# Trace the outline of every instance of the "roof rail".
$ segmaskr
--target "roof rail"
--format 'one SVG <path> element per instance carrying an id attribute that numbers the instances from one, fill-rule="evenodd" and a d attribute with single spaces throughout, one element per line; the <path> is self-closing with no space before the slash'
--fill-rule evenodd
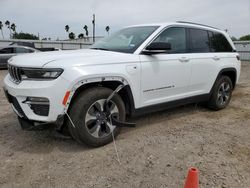
<path id="1" fill-rule="evenodd" d="M 221 30 L 218 28 L 214 27 L 202 24 L 192 22 L 182 21 L 176 21 L 177 23 L 181 23 L 192 24 L 201 26 L 210 27 L 211 28 Z"/>

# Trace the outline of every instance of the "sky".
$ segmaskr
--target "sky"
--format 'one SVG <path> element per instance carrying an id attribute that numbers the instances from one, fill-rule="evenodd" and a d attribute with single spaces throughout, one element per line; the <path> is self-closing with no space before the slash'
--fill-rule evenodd
<path id="1" fill-rule="evenodd" d="M 176 21 L 178 20 L 194 22 L 210 25 L 222 29 L 227 29 L 231 36 L 239 37 L 243 35 L 250 34 L 250 0 L 0 0 L 0 19 L 3 23 L 7 20 L 17 25 L 17 32 L 22 31 L 32 33 L 36 35 L 39 33 L 40 38 L 67 39 L 67 34 L 64 29 L 66 24 L 70 26 L 70 30 L 76 34 L 84 33 L 83 26 L 88 25 L 90 35 L 92 32 L 92 16 L 94 12 L 96 16 L 96 35 L 103 36 L 107 35 L 105 28 L 108 24 L 111 33 L 118 30 L 124 26 L 147 23 Z M 9 37 L 9 32 L 5 26 L 4 29 L 5 38 Z"/>

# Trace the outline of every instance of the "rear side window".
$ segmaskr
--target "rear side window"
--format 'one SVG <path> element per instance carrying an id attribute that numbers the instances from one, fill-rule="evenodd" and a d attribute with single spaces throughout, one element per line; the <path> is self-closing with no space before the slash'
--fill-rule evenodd
<path id="1" fill-rule="evenodd" d="M 19 47 L 15 48 L 16 53 L 29 53 L 34 52 L 32 50 L 24 48 L 20 48 Z"/>
<path id="2" fill-rule="evenodd" d="M 189 29 L 190 42 L 189 43 L 189 51 L 192 53 L 203 53 L 210 52 L 209 40 L 208 36 L 208 32 L 206 30 L 196 29 Z"/>
<path id="3" fill-rule="evenodd" d="M 155 42 L 163 42 L 170 43 L 171 45 L 171 50 L 168 51 L 168 53 L 185 53 L 186 51 L 186 30 L 185 28 L 177 27 L 171 27 L 173 28 L 169 28 L 162 32 L 154 41 Z"/>
<path id="4" fill-rule="evenodd" d="M 230 44 L 224 35 L 220 33 L 216 32 L 210 32 L 209 30 L 209 37 L 210 47 L 212 52 L 232 52 L 233 50 Z"/>

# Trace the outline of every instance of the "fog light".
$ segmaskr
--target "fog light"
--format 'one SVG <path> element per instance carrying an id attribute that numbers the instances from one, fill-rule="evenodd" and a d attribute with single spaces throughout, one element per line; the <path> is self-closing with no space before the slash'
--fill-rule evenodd
<path id="1" fill-rule="evenodd" d="M 49 112 L 50 105 L 49 104 L 49 100 L 47 98 L 39 97 L 27 97 L 25 101 L 23 101 L 23 103 L 28 104 L 32 111 L 37 115 L 44 116 L 48 116 Z"/>
<path id="2" fill-rule="evenodd" d="M 49 105 L 49 100 L 47 98 L 41 97 L 27 97 L 25 101 L 23 101 L 23 103 L 28 104 L 36 104 Z"/>

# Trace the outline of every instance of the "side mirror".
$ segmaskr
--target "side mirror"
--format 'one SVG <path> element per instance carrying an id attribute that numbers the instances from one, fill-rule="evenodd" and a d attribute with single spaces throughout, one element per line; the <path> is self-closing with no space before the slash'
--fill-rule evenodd
<path id="1" fill-rule="evenodd" d="M 170 43 L 160 42 L 154 42 L 150 44 L 143 50 L 144 55 L 145 54 L 152 54 L 161 53 L 165 53 L 169 50 L 171 50 L 171 45 Z"/>

